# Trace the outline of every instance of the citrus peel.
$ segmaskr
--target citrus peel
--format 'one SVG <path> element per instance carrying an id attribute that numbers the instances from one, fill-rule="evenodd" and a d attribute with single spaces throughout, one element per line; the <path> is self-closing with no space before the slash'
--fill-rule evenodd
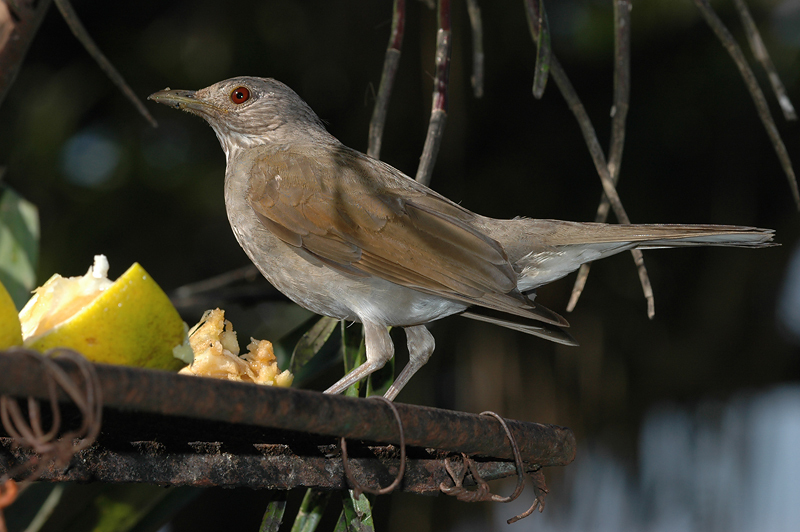
<path id="1" fill-rule="evenodd" d="M 34 295 L 19 314 L 22 325 L 23 345 L 43 352 L 54 347 L 65 347 L 73 349 L 95 362 L 164 369 L 177 369 L 185 364 L 173 356 L 173 350 L 186 343 L 186 327 L 177 311 L 166 295 L 139 263 L 135 263 L 114 282 L 107 278 L 108 262 L 103 255 L 99 255 L 85 276 L 65 278 L 55 273 L 44 285 L 34 291 Z"/>
<path id="2" fill-rule="evenodd" d="M 15 346 L 22 345 L 21 327 L 16 308 L 12 299 L 4 286 L 0 282 L 0 350 Z"/>

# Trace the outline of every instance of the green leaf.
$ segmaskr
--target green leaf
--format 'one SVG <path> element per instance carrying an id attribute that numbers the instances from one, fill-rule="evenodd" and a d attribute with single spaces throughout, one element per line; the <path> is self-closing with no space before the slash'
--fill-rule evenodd
<path id="1" fill-rule="evenodd" d="M 67 485 L 66 483 L 33 482 L 25 489 L 20 491 L 19 495 L 12 505 L 4 510 L 4 516 L 8 530 L 24 530 L 28 532 L 39 532 L 48 521 L 59 504 Z"/>
<path id="2" fill-rule="evenodd" d="M 328 317 L 321 317 L 308 331 L 304 333 L 296 345 L 293 351 L 290 364 L 290 371 L 295 375 L 310 360 L 316 355 L 325 344 L 337 326 L 338 320 Z"/>
<path id="3" fill-rule="evenodd" d="M 346 519 L 345 514 L 343 509 L 340 514 L 336 524 L 332 532 L 346 532 L 347 529 L 346 524 Z"/>
<path id="4" fill-rule="evenodd" d="M 152 488 L 156 488 L 167 492 L 163 496 L 155 492 L 154 496 L 157 500 L 148 510 L 141 513 L 136 522 L 129 531 L 131 532 L 158 532 L 185 507 L 197 497 L 206 491 L 206 488 L 201 488 L 189 486 L 176 486 L 165 488 L 157 486 L 152 486 Z"/>
<path id="5" fill-rule="evenodd" d="M 355 498 L 352 490 L 348 490 L 347 494 L 343 494 L 343 512 L 345 528 L 346 532 L 374 532 L 374 526 L 371 505 L 365 493 L 362 493 L 358 499 Z M 343 518 L 340 517 L 340 523 Z M 337 523 L 337 531 L 339 526 Z"/>
<path id="6" fill-rule="evenodd" d="M 280 526 L 282 522 L 285 510 L 287 497 L 286 491 L 278 490 L 270 492 L 270 501 L 267 506 L 266 510 L 258 532 L 278 532 Z"/>
<path id="7" fill-rule="evenodd" d="M 304 497 L 292 527 L 291 532 L 313 532 L 317 527 L 321 519 L 330 497 L 333 492 L 326 492 L 310 489 L 308 489 Z"/>
<path id="8" fill-rule="evenodd" d="M 0 280 L 10 294 L 19 310 L 30 297 L 30 293 L 36 286 L 36 271 L 39 253 L 39 221 L 37 208 L 8 187 L 0 186 Z"/>
<path id="9" fill-rule="evenodd" d="M 114 484 L 94 483 L 88 484 L 62 483 L 51 485 L 44 483 L 34 483 L 31 488 L 24 490 L 14 505 L 4 511 L 8 520 L 10 530 L 25 530 L 35 532 L 156 532 L 176 514 L 204 490 L 186 486 L 165 488 L 155 485 L 127 483 Z"/>
<path id="10" fill-rule="evenodd" d="M 362 364 L 366 361 L 366 355 L 365 340 L 363 334 L 363 328 L 360 324 L 352 323 L 349 325 L 344 320 L 341 322 L 342 350 L 344 365 L 344 373 L 346 374 Z M 351 397 L 358 397 L 360 390 L 360 382 L 356 382 L 345 391 L 344 395 Z"/>

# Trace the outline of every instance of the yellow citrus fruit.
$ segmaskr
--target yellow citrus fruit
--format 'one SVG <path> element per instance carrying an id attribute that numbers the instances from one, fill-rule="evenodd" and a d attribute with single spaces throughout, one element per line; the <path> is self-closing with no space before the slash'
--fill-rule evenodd
<path id="1" fill-rule="evenodd" d="M 57 347 L 66 347 L 76 350 L 94 362 L 176 370 L 186 364 L 174 356 L 174 351 L 188 348 L 186 326 L 167 296 L 144 269 L 136 262 L 114 282 L 107 279 L 108 263 L 104 256 L 97 255 L 93 266 L 85 276 L 65 278 L 56 274 L 38 289 L 20 313 L 24 346 L 43 351 Z"/>
<path id="2" fill-rule="evenodd" d="M 20 321 L 18 317 L 16 308 L 12 299 L 4 286 L 0 282 L 0 349 L 5 349 L 9 347 L 21 345 L 22 340 Z"/>

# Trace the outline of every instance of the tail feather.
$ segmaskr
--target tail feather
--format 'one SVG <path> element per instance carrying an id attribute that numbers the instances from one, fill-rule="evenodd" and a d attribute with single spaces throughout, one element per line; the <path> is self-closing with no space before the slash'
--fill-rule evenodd
<path id="1" fill-rule="evenodd" d="M 532 321 L 522 321 L 523 318 L 505 316 L 501 317 L 495 316 L 485 309 L 478 307 L 474 307 L 469 311 L 461 313 L 461 316 L 478 321 L 489 323 L 538 337 L 564 345 L 573 346 L 579 345 L 575 339 L 568 333 L 559 327 L 554 325 Z"/>
<path id="2" fill-rule="evenodd" d="M 564 222 L 556 220 L 529 220 L 533 222 L 531 229 L 537 232 L 541 231 L 547 244 L 555 246 L 620 242 L 636 243 L 638 248 L 659 242 L 665 246 L 684 245 L 712 245 L 756 247 L 770 245 L 774 230 L 742 226 L 724 225 L 651 224 L 615 224 Z"/>
<path id="3" fill-rule="evenodd" d="M 720 225 L 642 224 L 633 225 L 566 222 L 551 220 L 520 220 L 514 222 L 522 223 L 523 238 L 511 241 L 507 249 L 515 267 L 520 273 L 518 286 L 521 291 L 527 291 L 560 278 L 579 268 L 581 264 L 604 258 L 633 248 L 648 249 L 699 246 L 719 246 L 752 248 L 772 246 L 773 230 L 749 227 Z"/>

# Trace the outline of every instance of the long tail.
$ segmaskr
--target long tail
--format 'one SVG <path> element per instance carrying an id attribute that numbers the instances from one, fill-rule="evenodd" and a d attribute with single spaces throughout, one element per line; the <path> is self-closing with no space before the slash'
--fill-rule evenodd
<path id="1" fill-rule="evenodd" d="M 520 290 L 527 291 L 562 277 L 579 268 L 581 264 L 604 258 L 617 253 L 635 248 L 647 249 L 698 246 L 722 246 L 751 248 L 772 246 L 773 230 L 749 227 L 720 225 L 689 225 L 673 224 L 627 225 L 569 222 L 553 220 L 520 220 L 513 221 L 523 223 L 528 246 L 524 253 L 512 259 L 517 270 L 521 272 L 518 285 Z M 523 244 L 519 239 L 509 245 L 509 255 L 523 251 L 512 246 Z"/>
<path id="2" fill-rule="evenodd" d="M 551 220 L 518 219 L 513 221 L 523 224 L 525 233 L 551 246 L 610 243 L 637 243 L 638 247 L 689 245 L 713 245 L 759 247 L 770 244 L 774 234 L 774 230 L 742 226 L 726 225 L 650 224 L 613 224 Z"/>

